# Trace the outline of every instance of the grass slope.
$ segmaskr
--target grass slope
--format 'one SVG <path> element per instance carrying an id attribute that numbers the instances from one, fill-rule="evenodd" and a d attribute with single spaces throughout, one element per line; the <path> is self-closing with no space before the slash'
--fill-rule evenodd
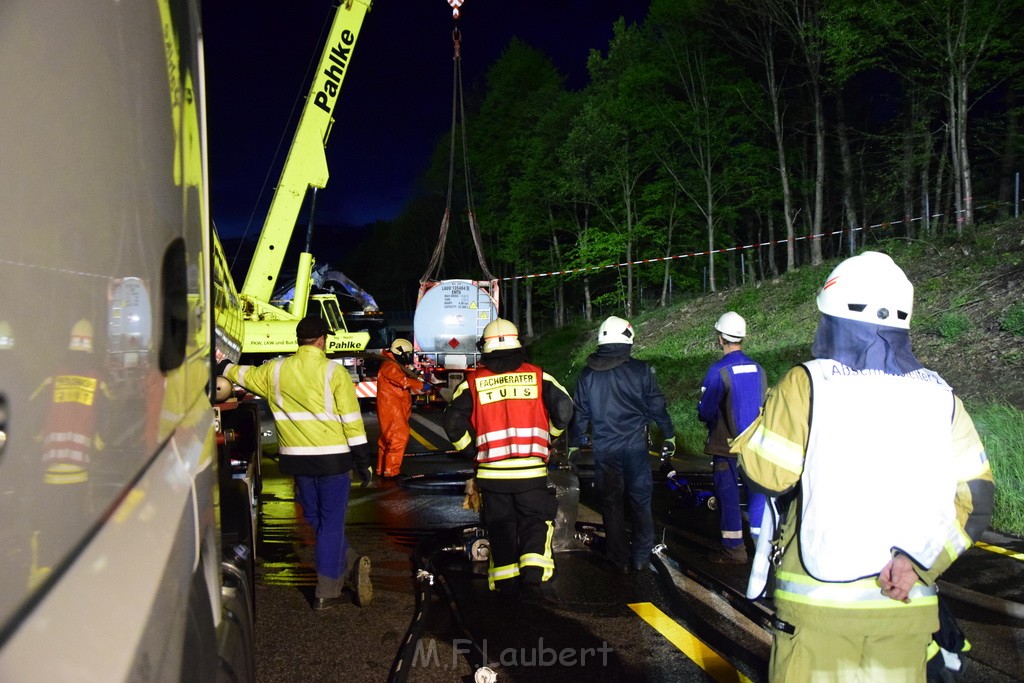
<path id="1" fill-rule="evenodd" d="M 998 485 L 993 529 L 1024 536 L 1024 374 L 1024 222 L 1014 221 L 977 227 L 960 237 L 941 239 L 891 239 L 871 244 L 869 248 L 887 253 L 904 269 L 916 289 L 911 333 L 917 358 L 926 366 L 940 373 L 965 401 L 985 444 Z M 668 399 L 681 451 L 699 455 L 707 432 L 697 419 L 695 408 L 705 370 L 720 353 L 714 342 L 713 324 L 724 311 L 733 310 L 746 317 L 749 335 L 743 350 L 763 365 L 773 385 L 789 367 L 810 358 L 810 348 L 819 315 L 814 302 L 817 290 L 840 259 L 816 267 L 806 266 L 772 280 L 699 297 L 637 315 L 632 320 L 638 336 L 633 355 L 652 362 Z M 596 348 L 596 328 L 605 316 L 622 312 L 605 312 L 592 323 L 581 322 L 541 336 L 530 345 L 531 358 L 558 379 L 571 391 L 588 355 Z"/>

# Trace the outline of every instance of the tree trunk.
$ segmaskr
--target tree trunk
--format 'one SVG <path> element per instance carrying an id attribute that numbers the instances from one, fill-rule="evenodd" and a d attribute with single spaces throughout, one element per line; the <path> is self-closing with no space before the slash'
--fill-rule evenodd
<path id="1" fill-rule="evenodd" d="M 942 136 L 942 144 L 941 151 L 937 157 L 937 168 L 935 184 L 935 191 L 933 196 L 934 206 L 932 213 L 937 215 L 937 219 L 936 233 L 944 232 L 938 228 L 948 224 L 949 218 L 944 184 L 945 182 L 945 172 L 948 162 L 948 158 L 950 138 L 947 127 Z"/>
<path id="2" fill-rule="evenodd" d="M 837 120 L 836 127 L 841 161 L 843 209 L 846 221 L 846 242 L 849 255 L 853 255 L 855 251 L 855 232 L 858 222 L 853 204 L 854 200 L 853 184 L 854 180 L 853 166 L 845 122 L 845 108 L 841 94 L 837 99 Z"/>
<path id="3" fill-rule="evenodd" d="M 822 97 L 818 80 L 817 73 L 812 72 L 811 77 L 812 95 L 814 99 L 815 134 L 815 176 L 814 207 L 811 244 L 811 263 L 816 266 L 822 264 L 821 237 L 823 223 L 825 168 L 825 126 Z"/>
<path id="4" fill-rule="evenodd" d="M 919 180 L 920 202 L 922 209 L 922 230 L 926 237 L 931 235 L 931 210 L 929 196 L 929 183 L 930 167 L 934 144 L 931 132 L 925 128 L 922 141 L 921 162 L 919 170 Z"/>
<path id="5" fill-rule="evenodd" d="M 787 245 L 787 260 L 786 271 L 792 270 L 795 266 L 795 230 L 793 217 L 792 196 L 789 179 L 789 174 L 785 146 L 779 87 L 776 78 L 774 57 L 769 48 L 765 61 L 766 76 L 769 87 L 769 94 L 772 105 L 773 126 L 783 198 L 783 206 Z M 774 257 L 774 242 L 772 246 L 772 270 L 776 277 L 778 273 Z"/>
<path id="6" fill-rule="evenodd" d="M 557 281 L 556 290 L 556 295 L 555 326 L 560 329 L 564 327 L 566 323 L 565 298 L 565 281 L 564 277 L 559 277 Z M 549 222 L 552 227 L 552 247 L 554 258 L 555 270 L 561 271 L 565 269 L 561 252 L 559 239 L 557 230 L 554 228 L 555 222 L 553 211 L 550 204 L 548 208 L 549 218 Z"/>
<path id="7" fill-rule="evenodd" d="M 532 339 L 534 332 L 532 302 L 533 284 L 531 279 L 526 282 L 525 303 L 525 322 L 526 332 L 525 336 Z"/>
<path id="8" fill-rule="evenodd" d="M 947 84 L 947 103 L 949 119 L 948 133 L 950 140 L 950 148 L 952 163 L 955 215 L 955 222 L 958 235 L 962 235 L 964 216 L 962 174 L 962 156 L 959 148 L 961 141 L 959 134 L 960 127 L 959 122 L 959 109 L 957 103 L 957 90 L 954 80 L 954 76 L 950 73 Z"/>
<path id="9" fill-rule="evenodd" d="M 775 255 L 775 243 L 774 222 L 772 213 L 768 210 L 767 214 L 768 234 L 768 245 L 769 266 L 772 278 L 778 278 L 779 272 Z M 787 262 L 791 262 L 792 258 L 792 224 L 790 220 L 787 229 L 790 234 L 787 244 Z"/>
<path id="10" fill-rule="evenodd" d="M 626 219 L 627 223 L 626 246 L 626 305 L 625 307 L 627 319 L 632 318 L 634 309 L 633 270 L 633 214 L 631 202 L 631 192 L 629 188 L 624 187 L 624 195 Z"/>
<path id="11" fill-rule="evenodd" d="M 902 198 L 904 233 L 906 237 L 911 238 L 915 237 L 912 223 L 913 213 L 913 196 L 914 160 L 912 138 L 913 112 L 909 110 L 901 137 L 902 159 Z"/>
<path id="12" fill-rule="evenodd" d="M 512 293 L 511 314 L 510 319 L 516 326 L 518 329 L 520 326 L 519 303 L 519 284 L 520 282 L 518 278 L 514 278 L 512 282 Z M 517 275 L 514 271 L 512 275 Z"/>
<path id="13" fill-rule="evenodd" d="M 1003 151 L 1001 155 L 1000 172 L 1000 180 L 998 194 L 998 201 L 1000 208 L 1000 216 L 1006 218 L 1013 214 L 1010 208 L 1013 198 L 1013 175 L 1016 164 L 1016 148 L 1015 144 L 1018 133 L 1018 115 L 1016 99 L 1016 88 L 1007 88 L 1005 104 L 1005 109 L 1008 113 Z"/>
<path id="14" fill-rule="evenodd" d="M 669 293 L 671 278 L 671 273 L 672 237 L 674 229 L 675 217 L 675 202 L 669 210 L 666 239 L 665 254 L 662 288 L 659 305 L 663 307 L 667 306 L 669 302 Z"/>
<path id="15" fill-rule="evenodd" d="M 960 149 L 960 168 L 963 187 L 964 215 L 964 224 L 968 227 L 974 226 L 974 209 L 971 165 L 968 145 L 967 122 L 969 105 L 968 96 L 968 76 L 966 64 L 964 64 L 961 69 L 958 86 L 958 93 L 957 104 L 958 108 L 957 127 L 957 133 Z"/>
<path id="16" fill-rule="evenodd" d="M 593 322 L 593 306 L 592 302 L 589 277 L 584 277 L 583 281 L 584 287 L 584 304 L 585 318 L 588 323 Z"/>

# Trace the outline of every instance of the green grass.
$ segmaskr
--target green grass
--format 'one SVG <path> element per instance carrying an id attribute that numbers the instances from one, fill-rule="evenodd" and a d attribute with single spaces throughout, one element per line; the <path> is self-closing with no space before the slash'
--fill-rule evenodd
<path id="1" fill-rule="evenodd" d="M 1024 531 L 1024 447 L 1024 413 L 1010 406 L 998 404 L 968 407 L 985 447 L 996 483 L 995 507 L 991 525 L 995 529 L 1019 535 Z"/>
<path id="2" fill-rule="evenodd" d="M 1008 307 L 1000 322 L 1003 329 L 1017 336 L 1024 336 L 1024 303 L 1017 303 Z"/>

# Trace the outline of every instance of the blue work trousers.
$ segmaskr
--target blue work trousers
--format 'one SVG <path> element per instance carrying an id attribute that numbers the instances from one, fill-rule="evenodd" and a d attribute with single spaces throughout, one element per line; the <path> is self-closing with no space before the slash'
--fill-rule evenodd
<path id="1" fill-rule="evenodd" d="M 315 564 L 318 575 L 331 579 L 339 579 L 343 577 L 349 548 L 344 526 L 351 483 L 349 472 L 344 474 L 323 476 L 295 476 L 297 491 L 297 499 L 302 507 L 305 519 L 314 530 L 316 539 L 315 556 Z"/>
<path id="2" fill-rule="evenodd" d="M 736 458 L 730 457 L 715 456 L 713 460 L 713 484 L 721 515 L 720 525 L 722 545 L 727 548 L 737 548 L 743 546 L 743 522 L 740 503 L 739 485 L 741 474 Z M 752 493 L 747 485 L 747 510 L 750 520 L 756 526 L 752 528 L 751 535 L 756 542 L 765 503 L 765 495 L 758 493 Z"/>
<path id="3" fill-rule="evenodd" d="M 648 564 L 654 543 L 654 529 L 651 505 L 653 487 L 650 458 L 646 449 L 629 452 L 595 454 L 595 483 L 599 496 L 606 537 L 606 558 L 613 564 L 620 566 L 630 563 L 641 566 Z M 627 539 L 625 510 L 627 502 L 632 518 L 632 549 Z"/>

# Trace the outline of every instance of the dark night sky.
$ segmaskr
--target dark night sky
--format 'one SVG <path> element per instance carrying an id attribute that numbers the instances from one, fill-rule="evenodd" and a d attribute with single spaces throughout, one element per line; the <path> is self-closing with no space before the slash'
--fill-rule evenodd
<path id="1" fill-rule="evenodd" d="M 452 85 L 452 16 L 446 0 L 376 0 L 365 21 L 340 94 L 328 147 L 329 183 L 317 198 L 318 223 L 358 226 L 397 216 L 427 164 L 435 144 L 450 128 Z M 256 237 L 268 207 L 308 85 L 307 72 L 319 57 L 321 46 L 315 43 L 332 15 L 329 0 L 254 0 L 243 3 L 207 0 L 204 10 L 212 216 L 223 236 L 240 236 L 253 218 L 247 236 Z M 463 81 L 468 92 L 514 36 L 548 54 L 575 90 L 586 84 L 586 60 L 590 48 L 605 49 L 619 15 L 637 23 L 646 15 L 647 0 L 466 0 L 461 17 Z"/>

